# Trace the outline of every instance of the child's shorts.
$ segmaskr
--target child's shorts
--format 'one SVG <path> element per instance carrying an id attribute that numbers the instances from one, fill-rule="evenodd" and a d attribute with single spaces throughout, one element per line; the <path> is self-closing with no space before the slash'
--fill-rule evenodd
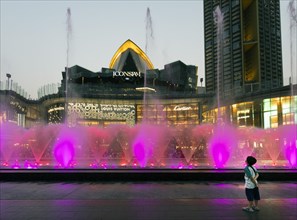
<path id="1" fill-rule="evenodd" d="M 248 201 L 260 200 L 260 196 L 259 189 L 260 188 L 256 187 L 252 189 L 245 188 L 245 190 L 246 196 Z"/>

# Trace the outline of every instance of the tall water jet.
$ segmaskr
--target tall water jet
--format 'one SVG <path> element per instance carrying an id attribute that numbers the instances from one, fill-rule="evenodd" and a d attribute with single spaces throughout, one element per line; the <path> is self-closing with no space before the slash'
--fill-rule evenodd
<path id="1" fill-rule="evenodd" d="M 133 142 L 132 147 L 133 145 L 133 154 L 135 157 L 136 161 L 139 165 L 141 167 L 145 167 L 149 162 L 149 158 L 153 158 L 154 151 L 157 149 L 156 145 L 152 136 L 155 130 L 148 125 L 147 92 L 147 69 L 145 69 L 144 76 L 144 82 L 143 105 L 143 119 L 142 124 L 143 125 L 139 126 L 138 125 L 139 131 Z M 149 6 L 148 8 L 147 6 L 146 16 L 145 23 L 146 21 L 145 29 L 146 27 L 145 49 L 145 53 L 148 54 L 149 46 L 151 42 L 154 38 L 153 33 L 152 19 Z"/>
<path id="2" fill-rule="evenodd" d="M 67 8 L 67 14 L 66 27 L 67 39 L 66 58 L 66 65 L 65 88 L 65 123 L 68 124 L 68 119 L 67 115 L 68 107 L 68 90 L 69 70 L 69 58 L 70 46 L 70 42 L 72 34 L 72 30 L 71 13 L 71 9 L 69 8 Z"/>
<path id="3" fill-rule="evenodd" d="M 220 106 L 220 82 L 222 74 L 223 68 L 223 58 L 222 54 L 223 48 L 223 23 L 224 15 L 221 11 L 220 7 L 218 6 L 217 6 L 213 14 L 214 16 L 214 22 L 216 23 L 217 27 L 217 89 L 216 93 L 217 97 L 218 119 L 219 120 L 221 119 Z"/>
<path id="4" fill-rule="evenodd" d="M 146 37 L 145 52 L 148 53 L 148 51 L 149 47 L 152 42 L 153 38 L 154 40 L 153 28 L 153 24 L 151 15 L 149 6 L 147 9 L 146 16 Z"/>
<path id="5" fill-rule="evenodd" d="M 220 6 L 217 6 L 213 14 L 214 18 L 214 22 L 217 26 L 217 80 L 216 78 L 217 84 L 216 94 L 217 98 L 217 107 L 218 111 L 217 120 L 217 125 L 214 132 L 212 139 L 210 143 L 209 153 L 212 157 L 216 167 L 219 168 L 223 168 L 229 159 L 231 150 L 233 145 L 232 141 L 234 138 L 234 134 L 233 129 L 228 127 L 223 121 L 221 117 L 221 112 L 220 108 L 221 106 L 220 102 L 221 98 L 221 79 L 223 71 L 223 27 L 224 15 L 221 11 Z"/>
<path id="6" fill-rule="evenodd" d="M 145 49 L 145 53 L 148 54 L 149 48 L 149 47 L 151 43 L 154 38 L 153 33 L 152 17 L 151 16 L 150 9 L 148 6 L 146 13 L 146 20 L 145 18 L 146 26 L 146 34 Z M 147 118 L 147 98 L 146 89 L 144 89 L 143 104 L 144 104 L 143 113 L 143 118 L 145 122 Z M 148 87 L 147 86 L 147 69 L 145 69 L 144 78 L 144 88 Z"/>
<path id="7" fill-rule="evenodd" d="M 294 116 L 293 115 L 295 103 L 294 96 L 293 88 L 294 80 L 294 75 L 296 76 L 296 71 L 295 73 L 293 72 L 297 70 L 296 69 L 296 63 L 293 62 L 294 58 L 294 54 L 296 56 L 297 51 L 296 50 L 296 43 L 297 19 L 297 15 L 295 5 L 295 1 L 293 0 L 291 0 L 288 5 L 288 9 L 290 16 L 290 67 L 291 75 L 290 79 L 291 95 L 291 115 L 293 118 L 291 118 L 291 122 L 294 123 Z M 294 48 L 294 44 L 295 42 L 295 46 Z M 294 49 L 295 47 L 295 51 L 293 51 Z"/>
<path id="8" fill-rule="evenodd" d="M 70 140 L 70 135 L 65 135 L 65 130 L 68 128 L 64 128 L 64 133 L 62 130 L 62 132 L 59 136 L 56 143 L 54 145 L 54 154 L 56 161 L 59 164 L 57 165 L 66 168 L 70 167 L 73 162 L 75 153 L 75 144 L 71 138 Z M 69 78 L 69 64 L 70 44 L 72 32 L 71 12 L 71 8 L 67 8 L 66 19 L 66 60 L 65 81 L 65 102 L 64 109 L 65 107 L 64 114 L 65 112 L 64 118 L 64 122 L 67 127 L 69 123 L 68 120 L 68 102 L 69 90 L 68 86 Z"/>

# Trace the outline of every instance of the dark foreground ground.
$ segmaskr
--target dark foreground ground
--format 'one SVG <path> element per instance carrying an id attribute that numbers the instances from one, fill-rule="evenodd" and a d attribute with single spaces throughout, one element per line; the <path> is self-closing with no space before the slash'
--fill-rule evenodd
<path id="1" fill-rule="evenodd" d="M 1 204 L 0 209 L 0 219 L 23 220 L 29 219 L 70 220 L 78 219 L 85 220 L 115 220 L 120 219 L 135 220 L 166 220 L 229 219 L 261 219 L 266 220 L 277 219 L 284 220 L 297 219 L 297 181 L 260 181 L 260 190 L 262 198 L 260 205 L 261 211 L 254 213 L 247 213 L 241 210 L 247 203 L 245 198 L 243 181 L 125 181 L 55 181 L 48 182 L 36 181 L 2 181 L 0 187 Z"/>

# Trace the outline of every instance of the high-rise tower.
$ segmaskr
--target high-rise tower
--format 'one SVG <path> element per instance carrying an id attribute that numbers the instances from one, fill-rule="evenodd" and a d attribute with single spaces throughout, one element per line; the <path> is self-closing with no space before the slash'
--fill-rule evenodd
<path id="1" fill-rule="evenodd" d="M 204 0 L 204 19 L 205 41 L 205 64 L 206 92 L 215 94 L 217 90 L 217 63 L 220 63 L 221 69 L 219 77 L 220 81 L 219 95 L 223 99 L 229 99 L 229 97 L 235 97 L 254 92 L 266 91 L 283 86 L 282 58 L 281 43 L 280 4 L 278 0 Z M 217 52 L 217 27 L 215 22 L 213 13 L 217 6 L 220 6 L 224 18 L 222 36 L 221 54 L 218 59 Z"/>

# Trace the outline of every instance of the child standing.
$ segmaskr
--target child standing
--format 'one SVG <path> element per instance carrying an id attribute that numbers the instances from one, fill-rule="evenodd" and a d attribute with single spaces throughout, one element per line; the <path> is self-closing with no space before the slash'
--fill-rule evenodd
<path id="1" fill-rule="evenodd" d="M 243 207 L 243 210 L 249 212 L 259 211 L 258 204 L 259 199 L 260 201 L 260 196 L 257 179 L 259 176 L 257 169 L 253 166 L 257 161 L 256 158 L 252 157 L 253 156 L 248 156 L 245 161 L 247 165 L 244 169 L 245 175 L 244 177 L 245 181 L 245 192 L 247 199 L 249 203 L 247 207 Z"/>

